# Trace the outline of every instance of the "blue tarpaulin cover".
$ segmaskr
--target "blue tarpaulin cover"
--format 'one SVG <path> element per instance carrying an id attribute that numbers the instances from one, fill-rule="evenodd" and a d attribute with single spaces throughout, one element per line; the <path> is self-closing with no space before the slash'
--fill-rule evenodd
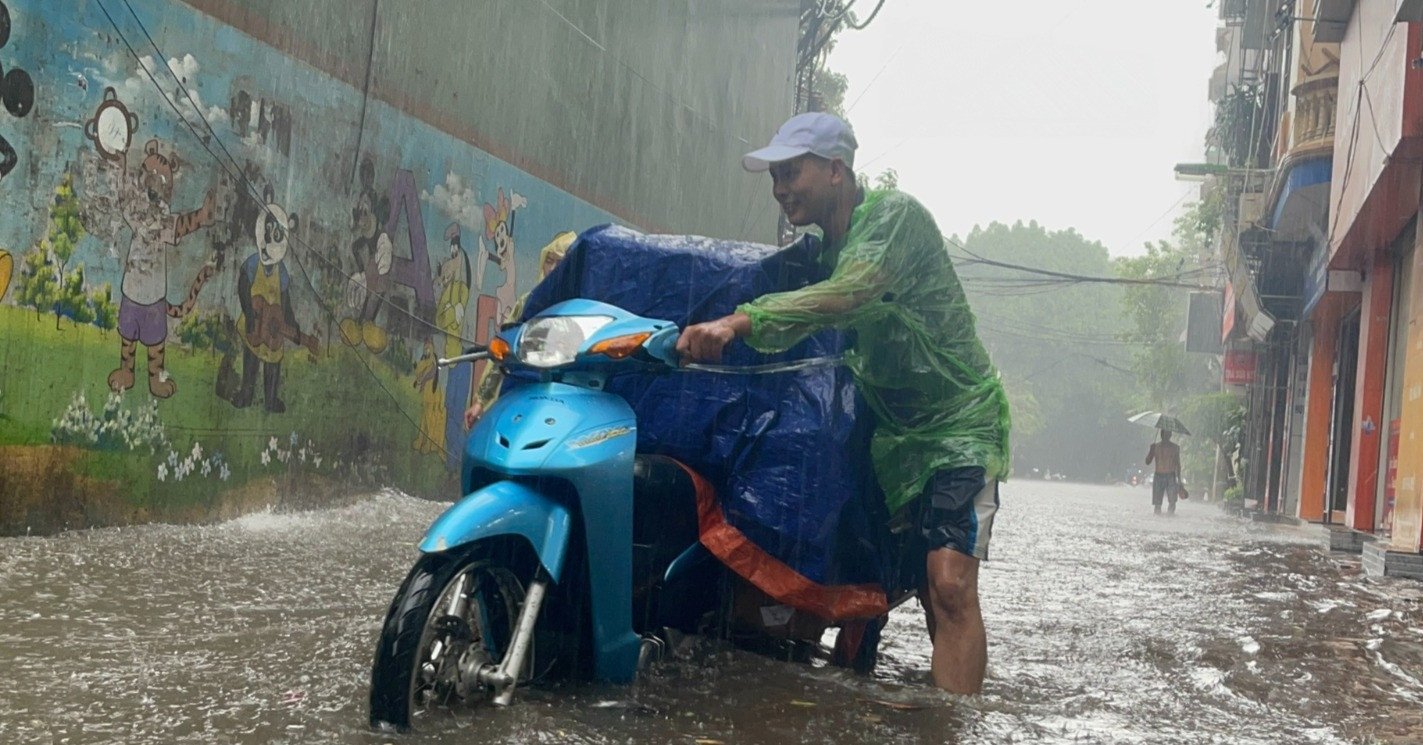
<path id="1" fill-rule="evenodd" d="M 716 489 L 726 521 L 767 554 L 810 581 L 823 586 L 879 582 L 882 573 L 875 543 L 883 501 L 871 467 L 869 446 L 873 415 L 858 395 L 851 373 L 841 365 L 745 376 L 697 372 L 619 374 L 607 386 L 626 399 L 638 414 L 638 451 L 672 456 L 706 477 Z M 716 319 L 762 294 L 799 288 L 825 278 L 830 272 L 816 260 L 820 243 L 808 236 L 786 248 L 685 236 L 646 235 L 613 225 L 583 232 L 559 266 L 528 295 L 523 321 L 556 303 L 578 297 L 609 303 L 641 316 L 685 325 Z M 737 341 L 726 348 L 724 364 L 749 365 L 838 355 L 848 342 L 844 333 L 823 330 L 782 354 L 764 355 Z"/>

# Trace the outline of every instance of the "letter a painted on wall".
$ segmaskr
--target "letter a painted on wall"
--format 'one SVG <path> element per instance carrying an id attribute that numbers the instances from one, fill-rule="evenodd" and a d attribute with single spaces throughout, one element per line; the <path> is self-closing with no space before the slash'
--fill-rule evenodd
<path id="1" fill-rule="evenodd" d="M 393 256 L 389 275 L 392 281 L 408 286 L 415 292 L 419 317 L 428 321 L 433 320 L 435 297 L 431 268 L 424 229 L 424 223 L 413 172 L 407 170 L 398 170 L 391 191 L 391 209 L 385 228 L 387 234 L 394 235 L 400 224 L 403 213 L 410 250 L 410 258 Z"/>

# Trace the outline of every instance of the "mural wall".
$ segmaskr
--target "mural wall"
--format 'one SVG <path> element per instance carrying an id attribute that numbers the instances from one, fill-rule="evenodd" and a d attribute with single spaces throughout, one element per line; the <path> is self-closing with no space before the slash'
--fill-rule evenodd
<path id="1" fill-rule="evenodd" d="M 432 496 L 450 489 L 465 431 L 462 418 L 480 371 L 435 369 L 434 360 L 487 337 L 538 277 L 540 249 L 564 231 L 624 220 L 381 100 L 177 0 L 0 0 L 0 383 L 0 533 L 159 519 L 205 519 L 296 494 L 338 494 L 381 483 Z"/>

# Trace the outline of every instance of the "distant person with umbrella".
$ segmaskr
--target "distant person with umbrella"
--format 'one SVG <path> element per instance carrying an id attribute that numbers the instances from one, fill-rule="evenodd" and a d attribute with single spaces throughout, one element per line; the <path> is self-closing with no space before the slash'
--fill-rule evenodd
<path id="1" fill-rule="evenodd" d="M 1177 500 L 1181 493 L 1181 463 L 1179 446 L 1171 441 L 1172 431 L 1190 435 L 1184 424 L 1174 417 L 1154 412 L 1144 412 L 1128 419 L 1133 423 L 1160 429 L 1160 440 L 1151 445 L 1145 459 L 1145 464 L 1154 465 L 1152 492 L 1152 502 L 1155 514 L 1161 514 L 1164 497 L 1168 502 L 1168 514 L 1175 514 Z"/>
<path id="2" fill-rule="evenodd" d="M 1149 465 L 1155 463 L 1155 469 L 1152 487 L 1152 502 L 1155 514 L 1161 514 L 1162 510 L 1163 496 L 1169 500 L 1168 514 L 1175 514 L 1180 482 L 1180 447 L 1171 441 L 1171 431 L 1167 429 L 1160 429 L 1160 441 L 1151 445 L 1146 456 L 1145 463 Z"/>

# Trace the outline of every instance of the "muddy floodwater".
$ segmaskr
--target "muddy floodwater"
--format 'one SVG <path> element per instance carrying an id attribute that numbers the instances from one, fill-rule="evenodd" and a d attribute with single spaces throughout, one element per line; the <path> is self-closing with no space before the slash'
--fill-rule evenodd
<path id="1" fill-rule="evenodd" d="M 1247 523 L 1191 501 L 1173 518 L 1152 517 L 1146 490 L 1024 481 L 1006 484 L 991 555 L 980 579 L 991 649 L 985 695 L 971 700 L 943 696 L 927 686 L 928 647 L 917 606 L 895 611 L 875 677 L 776 662 L 708 643 L 690 645 L 633 686 L 525 692 L 510 709 L 473 708 L 448 717 L 436 731 L 403 737 L 366 728 L 369 664 L 384 609 L 414 555 L 414 544 L 443 506 L 387 492 L 342 509 L 295 514 L 259 514 L 209 527 L 152 526 L 0 540 L 0 743 L 649 743 L 710 741 L 728 743 L 1290 743 L 1423 742 L 1423 592 L 1407 581 L 1367 582 L 1353 562 L 1329 558 L 1299 529 Z"/>

